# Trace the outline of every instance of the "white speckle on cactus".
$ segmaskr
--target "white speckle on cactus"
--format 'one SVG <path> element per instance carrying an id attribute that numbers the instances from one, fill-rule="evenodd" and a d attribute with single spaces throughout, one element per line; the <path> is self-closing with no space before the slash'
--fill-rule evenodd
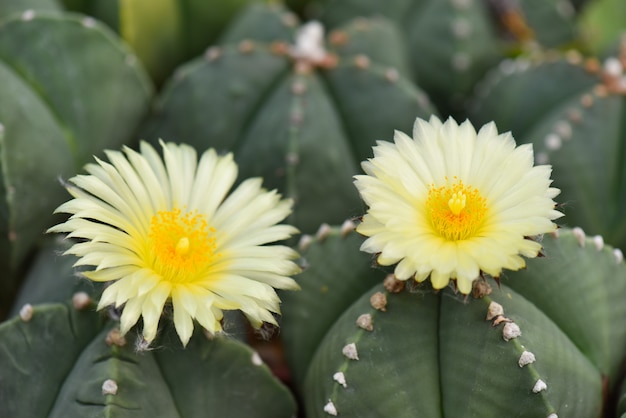
<path id="1" fill-rule="evenodd" d="M 35 11 L 31 9 L 28 9 L 22 13 L 21 18 L 24 21 L 28 21 L 32 20 L 35 16 Z"/>
<path id="2" fill-rule="evenodd" d="M 468 20 L 464 18 L 458 18 L 454 19 L 451 25 L 453 35 L 457 38 L 464 39 L 468 38 L 471 33 L 472 28 Z"/>
<path id="3" fill-rule="evenodd" d="M 617 248 L 612 251 L 617 262 L 617 264 L 621 264 L 624 258 L 622 251 L 618 248 Z"/>
<path id="4" fill-rule="evenodd" d="M 82 310 L 86 308 L 90 305 L 91 301 L 91 299 L 87 293 L 85 292 L 78 292 L 73 295 L 72 300 L 73 305 L 76 310 Z"/>
<path id="5" fill-rule="evenodd" d="M 290 27 L 295 27 L 298 23 L 298 19 L 295 14 L 294 14 L 290 12 L 286 12 L 288 13 L 284 13 L 281 17 L 281 20 L 285 26 Z"/>
<path id="6" fill-rule="evenodd" d="M 547 389 L 547 385 L 543 380 L 539 379 L 538 379 L 532 389 L 533 394 L 534 393 L 538 393 Z"/>
<path id="7" fill-rule="evenodd" d="M 0 134 L 1 136 L 4 132 L 4 125 L 2 124 L 0 124 Z"/>
<path id="8" fill-rule="evenodd" d="M 570 124 L 566 121 L 565 120 L 561 120 L 556 123 L 555 128 L 556 133 L 563 139 L 565 140 L 569 140 L 571 138 L 572 134 L 572 128 Z"/>
<path id="9" fill-rule="evenodd" d="M 418 103 L 420 107 L 425 108 L 430 106 L 430 101 L 427 95 L 421 92 L 418 92 L 416 95 L 417 103 Z"/>
<path id="10" fill-rule="evenodd" d="M 536 361 L 535 355 L 531 352 L 527 351 L 523 351 L 518 361 L 518 364 L 520 368 L 532 363 Z"/>
<path id="11" fill-rule="evenodd" d="M 451 0 L 452 5 L 456 8 L 459 9 L 465 9 L 469 8 L 472 3 L 473 0 Z"/>
<path id="12" fill-rule="evenodd" d="M 286 162 L 288 166 L 296 166 L 300 161 L 299 155 L 297 153 L 293 152 L 288 152 L 285 157 L 285 162 Z"/>
<path id="13" fill-rule="evenodd" d="M 544 152 L 538 152 L 535 156 L 535 161 L 537 165 L 543 165 L 549 163 L 549 159 L 548 155 Z"/>
<path id="14" fill-rule="evenodd" d="M 583 229 L 579 227 L 572 228 L 572 232 L 574 236 L 580 247 L 584 247 L 585 245 L 586 239 L 586 235 Z"/>
<path id="15" fill-rule="evenodd" d="M 356 321 L 357 326 L 368 331 L 373 331 L 373 323 L 371 314 L 367 313 L 359 316 Z"/>
<path id="16" fill-rule="evenodd" d="M 205 52 L 204 56 L 207 61 L 212 62 L 216 60 L 221 56 L 221 52 L 220 48 L 213 46 L 214 47 L 209 47 Z"/>
<path id="17" fill-rule="evenodd" d="M 515 71 L 515 63 L 513 60 L 509 59 L 504 59 L 506 60 L 501 61 L 498 67 L 501 72 L 505 75 L 510 75 L 514 73 Z"/>
<path id="18" fill-rule="evenodd" d="M 531 65 L 531 63 L 529 60 L 523 59 L 517 59 L 516 61 L 515 59 L 516 67 L 516 71 L 521 72 L 523 72 L 529 69 Z"/>
<path id="19" fill-rule="evenodd" d="M 385 312 L 386 311 L 386 307 L 387 301 L 386 295 L 381 292 L 375 292 L 370 298 L 370 303 L 373 308 L 377 310 Z"/>
<path id="20" fill-rule="evenodd" d="M 498 303 L 493 301 L 489 304 L 486 320 L 491 320 L 496 317 L 504 314 L 503 306 Z"/>
<path id="21" fill-rule="evenodd" d="M 546 148 L 553 151 L 557 150 L 561 148 L 562 142 L 561 138 L 556 134 L 554 133 L 549 133 L 545 138 L 545 144 Z"/>
<path id="22" fill-rule="evenodd" d="M 597 235 L 593 237 L 593 241 L 597 251 L 601 251 L 603 249 L 604 245 L 604 241 L 602 236 L 598 235 Z"/>
<path id="23" fill-rule="evenodd" d="M 330 399 L 327 404 L 324 406 L 323 410 L 328 414 L 333 416 L 337 416 L 338 412 L 334 404 Z"/>
<path id="24" fill-rule="evenodd" d="M 576 123 L 580 123 L 582 120 L 582 113 L 577 109 L 571 109 L 568 113 L 568 117 L 571 122 Z"/>
<path id="25" fill-rule="evenodd" d="M 118 387 L 117 382 L 111 379 L 108 379 L 103 382 L 102 387 L 102 394 L 105 395 L 116 395 L 118 390 Z"/>
<path id="26" fill-rule="evenodd" d="M 402 280 L 398 280 L 395 275 L 395 274 L 391 273 L 387 275 L 383 281 L 383 285 L 386 290 L 390 293 L 399 293 L 404 290 L 406 281 Z"/>
<path id="27" fill-rule="evenodd" d="M 394 68 L 388 68 L 385 72 L 385 78 L 390 82 L 394 83 L 399 79 L 399 75 L 398 71 Z"/>
<path id="28" fill-rule="evenodd" d="M 626 91 L 626 76 L 623 76 L 619 78 L 618 83 L 618 88 L 622 91 Z"/>
<path id="29" fill-rule="evenodd" d="M 355 64 L 357 68 L 364 70 L 370 67 L 371 63 L 370 59 L 366 55 L 360 54 L 354 57 L 354 64 Z"/>
<path id="30" fill-rule="evenodd" d="M 261 366 L 263 363 L 263 361 L 258 353 L 256 351 L 252 353 L 251 360 L 253 365 L 257 366 Z"/>
<path id="31" fill-rule="evenodd" d="M 301 251 L 305 251 L 310 245 L 313 240 L 312 236 L 307 234 L 303 234 L 300 239 L 298 245 L 299 250 Z"/>
<path id="32" fill-rule="evenodd" d="M 556 413 L 552 413 L 546 418 L 558 418 L 558 415 Z"/>
<path id="33" fill-rule="evenodd" d="M 137 61 L 137 57 L 136 56 L 132 54 L 128 54 L 127 56 L 126 54 L 125 61 L 126 65 L 131 66 L 132 66 L 136 65 Z"/>
<path id="34" fill-rule="evenodd" d="M 502 331 L 503 339 L 506 341 L 519 337 L 522 333 L 519 327 L 516 323 L 512 322 L 507 322 L 504 326 Z"/>
<path id="35" fill-rule="evenodd" d="M 603 70 L 606 75 L 613 77 L 621 77 L 623 73 L 623 67 L 619 59 L 615 57 L 610 57 L 605 60 L 603 67 Z"/>
<path id="36" fill-rule="evenodd" d="M 96 20 L 90 17 L 86 17 L 81 20 L 81 24 L 86 28 L 94 28 L 96 25 Z"/>
<path id="37" fill-rule="evenodd" d="M 323 61 L 327 54 L 327 53 L 324 47 L 324 27 L 319 21 L 311 21 L 300 28 L 296 34 L 295 39 L 295 45 L 293 45 L 290 51 L 293 57 L 313 62 L 319 62 Z"/>
<path id="38" fill-rule="evenodd" d="M 330 234 L 332 229 L 331 228 L 327 223 L 322 223 L 324 224 L 321 224 L 316 233 L 316 238 L 321 241 L 325 240 Z"/>
<path id="39" fill-rule="evenodd" d="M 19 315 L 22 321 L 27 322 L 31 320 L 33 315 L 33 309 L 32 305 L 27 303 L 28 304 L 23 305 L 19 312 Z"/>
<path id="40" fill-rule="evenodd" d="M 588 108 L 592 106 L 594 102 L 593 96 L 590 94 L 585 94 L 581 97 L 580 101 L 581 105 L 586 108 Z"/>
<path id="41" fill-rule="evenodd" d="M 105 341 L 108 346 L 112 346 L 114 345 L 120 347 L 121 347 L 125 346 L 127 342 L 125 338 L 121 333 L 119 328 L 113 328 L 108 332 L 106 338 L 105 336 Z"/>
<path id="42" fill-rule="evenodd" d="M 575 10 L 573 6 L 569 0 L 561 0 L 556 3 L 556 10 L 558 14 L 562 17 L 566 19 L 572 19 L 575 15 Z"/>
<path id="43" fill-rule="evenodd" d="M 356 225 L 352 220 L 348 219 L 343 222 L 340 229 L 340 236 L 344 238 L 346 237 L 352 232 L 356 229 Z"/>
<path id="44" fill-rule="evenodd" d="M 470 56 L 466 53 L 462 52 L 458 52 L 453 55 L 452 60 L 452 65 L 455 70 L 459 72 L 463 72 L 467 70 L 470 66 L 471 62 Z"/>
<path id="45" fill-rule="evenodd" d="M 342 372 L 338 372 L 333 375 L 333 380 L 345 388 L 347 388 L 347 384 L 344 373 Z"/>
<path id="46" fill-rule="evenodd" d="M 307 87 L 305 83 L 299 80 L 298 80 L 291 85 L 291 90 L 293 94 L 297 95 L 301 95 L 305 93 L 307 89 Z"/>
<path id="47" fill-rule="evenodd" d="M 355 343 L 350 343 L 343 347 L 342 350 L 343 355 L 349 359 L 354 360 L 359 360 L 357 348 Z"/>

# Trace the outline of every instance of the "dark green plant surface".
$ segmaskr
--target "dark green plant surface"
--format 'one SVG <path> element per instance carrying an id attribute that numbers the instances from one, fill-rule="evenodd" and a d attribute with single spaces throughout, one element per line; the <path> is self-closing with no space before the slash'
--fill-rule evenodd
<path id="1" fill-rule="evenodd" d="M 334 408 L 340 416 L 364 416 L 493 417 L 508 416 L 525 417 L 550 416 L 599 417 L 608 393 L 616 389 L 626 346 L 626 330 L 617 324 L 626 320 L 626 306 L 621 302 L 626 295 L 626 269 L 619 251 L 604 245 L 599 237 L 585 237 L 582 230 L 560 229 L 558 235 L 543 236 L 544 257 L 528 260 L 528 269 L 507 273 L 500 287 L 491 281 L 492 293 L 480 299 L 464 298 L 449 289 L 435 293 L 428 284 L 408 285 L 410 289 L 400 293 L 379 285 L 366 291 L 347 309 L 355 294 L 375 280 L 354 267 L 348 273 L 339 260 L 350 260 L 364 268 L 367 261 L 351 253 L 352 245 L 332 231 L 326 239 L 314 239 L 303 252 L 305 261 L 324 260 L 316 268 L 304 272 L 299 282 L 309 293 L 285 299 L 284 310 L 291 313 L 285 324 L 285 345 L 292 354 L 290 360 L 297 376 L 302 376 L 303 363 L 311 357 L 302 392 L 308 417 L 325 416 Z M 520 328 L 522 334 L 505 342 L 504 330 L 512 322 Z M 503 306 L 503 314 L 489 320 L 485 319 L 492 301 Z M 533 353 L 536 361 L 522 367 L 517 363 L 525 350 Z M 344 311 L 329 328 L 328 312 Z M 351 289 L 350 296 L 333 298 L 332 289 L 340 295 Z M 353 343 L 359 360 L 347 347 Z M 328 329 L 324 338 L 319 340 L 323 329 Z"/>
<path id="2" fill-rule="evenodd" d="M 145 116 L 152 93 L 152 87 L 137 59 L 107 28 L 90 18 L 68 15 L 29 12 L 3 21 L 0 27 L 0 157 L 2 200 L 0 204 L 0 258 L 4 278 L 0 284 L 0 306 L 8 306 L 16 286 L 15 273 L 33 246 L 53 220 L 52 211 L 68 196 L 58 182 L 58 178 L 73 174 L 94 155 L 100 155 L 105 148 L 117 148 L 132 139 L 138 123 Z"/>
<path id="3" fill-rule="evenodd" d="M 381 21 L 351 32 L 350 41 L 362 46 L 362 50 L 345 46 L 327 55 L 321 64 L 291 57 L 296 28 L 293 14 L 279 7 L 257 5 L 237 20 L 224 37 L 226 44 L 208 50 L 205 56 L 180 67 L 157 101 L 154 112 L 143 133 L 144 138 L 155 141 L 160 137 L 188 143 L 200 149 L 209 147 L 233 151 L 240 167 L 240 178 L 262 176 L 266 187 L 276 189 L 295 200 L 294 214 L 289 221 L 305 232 L 312 232 L 323 222 L 337 223 L 363 211 L 351 178 L 358 170 L 358 163 L 371 155 L 371 147 L 378 139 L 390 139 L 395 128 L 409 132 L 417 115 L 426 116 L 434 112 L 425 95 L 399 72 L 406 63 L 390 61 L 401 54 L 382 50 L 382 46 L 359 41 L 361 35 L 368 39 L 370 30 L 388 38 L 394 36 L 395 31 L 386 29 Z"/>
<path id="4" fill-rule="evenodd" d="M 518 142 L 533 143 L 537 163 L 553 165 L 554 186 L 562 189 L 558 200 L 563 203 L 564 221 L 571 226 L 579 225 L 591 233 L 602 235 L 607 242 L 623 249 L 626 245 L 626 174 L 624 95 L 611 83 L 618 82 L 607 75 L 596 60 L 584 60 L 577 52 L 563 56 L 551 54 L 534 61 L 520 59 L 503 63 L 484 83 L 473 107 L 472 118 L 477 124 L 493 119 L 501 132 L 510 130 Z"/>
<path id="5" fill-rule="evenodd" d="M 137 337 L 129 334 L 126 339 L 120 338 L 115 325 L 93 311 L 93 306 L 81 306 L 79 310 L 70 304 L 47 304 L 20 310 L 20 315 L 0 325 L 0 403 L 6 417 L 74 417 L 97 416 L 124 417 L 151 416 L 184 417 L 230 416 L 293 417 L 297 406 L 288 390 L 274 377 L 255 352 L 242 343 L 223 337 L 208 340 L 200 333 L 196 334 L 185 349 L 177 346 L 177 338 L 171 333 L 165 332 L 154 350 L 137 352 L 133 339 Z"/>

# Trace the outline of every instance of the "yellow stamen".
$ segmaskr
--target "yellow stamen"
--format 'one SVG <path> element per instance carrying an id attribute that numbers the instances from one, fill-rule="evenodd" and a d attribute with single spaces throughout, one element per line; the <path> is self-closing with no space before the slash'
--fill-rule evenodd
<path id="1" fill-rule="evenodd" d="M 162 276 L 164 280 L 175 282 L 189 282 L 194 280 L 200 272 L 208 267 L 215 256 L 220 256 L 215 253 L 216 248 L 215 229 L 210 227 L 204 215 L 193 212 L 183 213 L 178 207 L 168 211 L 160 211 L 152 218 L 149 237 L 151 268 Z"/>
<path id="2" fill-rule="evenodd" d="M 426 204 L 427 211 L 433 227 L 437 233 L 447 240 L 456 241 L 466 239 L 475 235 L 482 224 L 487 212 L 486 201 L 475 188 L 466 185 L 455 177 L 455 183 L 437 188 L 431 184 Z"/>

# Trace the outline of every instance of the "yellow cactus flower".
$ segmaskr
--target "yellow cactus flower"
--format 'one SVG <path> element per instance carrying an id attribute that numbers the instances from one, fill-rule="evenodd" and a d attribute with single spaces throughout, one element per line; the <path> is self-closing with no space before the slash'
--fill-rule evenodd
<path id="1" fill-rule="evenodd" d="M 279 299 L 274 289 L 297 289 L 298 285 L 290 276 L 300 271 L 293 261 L 299 255 L 287 246 L 265 244 L 286 239 L 298 231 L 294 227 L 279 223 L 291 213 L 292 201 L 282 199 L 276 192 L 262 189 L 260 178 L 247 179 L 228 195 L 237 177 L 237 167 L 231 154 L 220 156 L 212 149 L 205 151 L 198 162 L 196 151 L 190 146 L 162 142 L 163 159 L 149 143 L 141 142 L 139 153 L 125 146 L 124 151 L 105 151 L 109 163 L 98 159 L 85 167 L 89 175 L 78 175 L 70 179 L 67 188 L 74 199 L 63 204 L 55 211 L 72 214 L 67 221 L 51 228 L 47 232 L 69 232 L 68 237 L 83 239 L 66 252 L 80 257 L 75 266 L 94 266 L 93 270 L 82 273 L 95 282 L 112 282 L 103 292 L 97 309 L 110 305 L 123 306 L 120 331 L 124 334 L 143 317 L 143 338 L 149 343 L 154 339 L 165 303 L 171 300 L 175 328 L 183 344 L 187 344 L 193 332 L 193 319 L 211 333 L 220 332 L 223 310 L 241 310 L 256 328 L 264 322 L 277 324 L 272 313 L 279 313 Z"/>
<path id="2" fill-rule="evenodd" d="M 459 126 L 452 118 L 443 123 L 434 116 L 428 121 L 416 119 L 412 138 L 401 132 L 395 132 L 394 143 L 379 141 L 374 148 L 374 157 L 361 164 L 366 174 L 355 176 L 355 184 L 369 209 L 357 231 L 368 237 L 360 249 L 376 255 L 380 265 L 395 265 L 395 276 L 401 280 L 413 278 L 420 283 L 430 276 L 433 288 L 439 289 L 447 286 L 450 280 L 455 280 L 460 293 L 467 294 L 472 290 L 472 282 L 483 272 L 498 278 L 502 269 L 517 270 L 525 266 L 524 257 L 536 257 L 542 245 L 531 237 L 555 230 L 557 226 L 551 221 L 563 215 L 555 209 L 554 199 L 561 191 L 551 187 L 551 167 L 546 165 L 534 166 L 532 144 L 517 146 L 510 133 L 499 134 L 494 123 L 486 124 L 478 133 L 468 120 Z"/>

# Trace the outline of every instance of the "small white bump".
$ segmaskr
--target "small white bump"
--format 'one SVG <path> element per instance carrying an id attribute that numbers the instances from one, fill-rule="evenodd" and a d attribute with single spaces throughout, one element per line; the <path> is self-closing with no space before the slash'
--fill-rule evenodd
<path id="1" fill-rule="evenodd" d="M 260 356 L 257 352 L 253 352 L 251 359 L 253 365 L 260 366 L 263 364 L 263 361 Z"/>
<path id="2" fill-rule="evenodd" d="M 90 17 L 85 17 L 81 22 L 82 25 L 87 28 L 92 28 L 96 26 L 96 20 Z"/>
<path id="3" fill-rule="evenodd" d="M 562 17 L 566 19 L 572 19 L 575 15 L 575 10 L 573 6 L 570 1 L 566 0 L 561 0 L 556 3 L 556 10 L 558 14 Z"/>
<path id="4" fill-rule="evenodd" d="M 544 141 L 545 143 L 546 148 L 553 151 L 560 149 L 562 145 L 562 141 L 560 137 L 556 134 L 555 133 L 551 133 L 546 136 Z"/>
<path id="5" fill-rule="evenodd" d="M 618 81 L 618 86 L 621 91 L 626 90 L 626 76 L 621 76 Z"/>
<path id="6" fill-rule="evenodd" d="M 552 413 L 546 418 L 558 418 L 558 415 L 556 413 Z"/>
<path id="7" fill-rule="evenodd" d="M 82 310 L 86 308 L 90 305 L 91 301 L 91 299 L 87 293 L 85 292 L 78 292 L 73 295 L 72 300 L 73 305 L 76 310 Z"/>
<path id="8" fill-rule="evenodd" d="M 615 57 L 610 57 L 605 60 L 603 67 L 605 73 L 610 76 L 615 77 L 621 77 L 623 73 L 623 67 L 619 59 Z"/>
<path id="9" fill-rule="evenodd" d="M 624 258 L 622 251 L 618 248 L 617 248 L 612 251 L 617 262 L 617 264 L 621 264 Z"/>
<path id="10" fill-rule="evenodd" d="M 486 318 L 487 320 L 491 320 L 496 317 L 504 314 L 504 311 L 502 305 L 501 305 L 496 302 L 492 301 L 489 306 L 488 308 L 488 312 Z"/>
<path id="11" fill-rule="evenodd" d="M 102 394 L 105 395 L 116 395 L 118 390 L 118 386 L 116 382 L 112 379 L 108 379 L 103 382 L 102 387 Z"/>
<path id="12" fill-rule="evenodd" d="M 4 125 L 2 124 L 0 124 L 0 134 L 1 136 L 4 132 Z"/>
<path id="13" fill-rule="evenodd" d="M 459 9 L 465 9 L 469 8 L 472 3 L 472 0 L 451 0 L 452 5 L 456 8 Z"/>
<path id="14" fill-rule="evenodd" d="M 24 21 L 28 21 L 32 20 L 35 16 L 35 11 L 31 9 L 28 9 L 22 13 L 21 18 Z"/>
<path id="15" fill-rule="evenodd" d="M 367 313 L 368 314 L 363 314 L 358 317 L 356 321 L 357 326 L 368 331 L 373 331 L 373 323 L 371 314 Z"/>
<path id="16" fill-rule="evenodd" d="M 555 126 L 555 129 L 557 133 L 562 139 L 567 140 L 571 139 L 572 133 L 572 128 L 570 124 L 566 121 L 564 120 L 560 120 L 562 121 L 557 122 Z"/>
<path id="17" fill-rule="evenodd" d="M 572 232 L 575 238 L 579 245 L 579 246 L 584 247 L 586 239 L 586 235 L 582 228 L 578 227 L 572 228 Z"/>
<path id="18" fill-rule="evenodd" d="M 518 361 L 519 368 L 520 367 L 524 367 L 524 366 L 535 362 L 536 360 L 535 356 L 532 352 L 526 351 L 524 351 L 521 355 Z"/>
<path id="19" fill-rule="evenodd" d="M 297 81 L 296 81 L 292 84 L 291 89 L 292 93 L 296 95 L 302 95 L 306 92 L 307 88 L 307 85 L 303 82 L 299 80 Z"/>
<path id="20" fill-rule="evenodd" d="M 604 245 L 604 241 L 602 236 L 598 235 L 597 235 L 593 237 L 593 241 L 597 251 L 601 251 L 603 249 Z"/>
<path id="21" fill-rule="evenodd" d="M 385 72 L 385 78 L 390 82 L 394 83 L 394 82 L 398 81 L 399 77 L 399 73 L 398 73 L 397 69 L 393 68 L 388 68 Z"/>
<path id="22" fill-rule="evenodd" d="M 516 323 L 512 322 L 507 322 L 504 326 L 502 331 L 503 339 L 506 341 L 519 337 L 522 333 L 519 327 Z"/>
<path id="23" fill-rule="evenodd" d="M 337 416 L 338 414 L 338 412 L 333 402 L 329 399 L 328 403 L 324 406 L 323 410 L 328 414 L 333 416 Z"/>
<path id="24" fill-rule="evenodd" d="M 340 236 L 344 238 L 350 234 L 350 233 L 356 229 L 356 225 L 353 221 L 348 219 L 342 223 L 340 230 Z"/>
<path id="25" fill-rule="evenodd" d="M 514 61 L 510 59 L 506 59 L 506 60 L 501 61 L 498 67 L 501 72 L 505 75 L 510 75 L 514 73 L 515 71 L 515 63 Z"/>
<path id="26" fill-rule="evenodd" d="M 542 380 L 540 379 L 539 378 L 532 389 L 533 393 L 538 393 L 547 389 L 547 384 Z"/>
<path id="27" fill-rule="evenodd" d="M 302 59 L 313 62 L 321 62 L 326 55 L 326 51 L 324 47 L 324 26 L 318 21 L 311 21 L 300 27 L 295 36 L 295 45 L 292 47 L 291 52 L 292 56 L 298 59 Z"/>
<path id="28" fill-rule="evenodd" d="M 529 69 L 531 65 L 531 61 L 524 59 L 516 59 L 515 62 L 515 67 L 516 71 L 521 72 L 523 72 Z"/>
<path id="29" fill-rule="evenodd" d="M 548 164 L 549 162 L 549 158 L 547 154 L 543 152 L 538 152 L 535 156 L 535 161 L 537 165 L 541 165 Z"/>
<path id="30" fill-rule="evenodd" d="M 23 305 L 19 312 L 19 315 L 22 321 L 27 322 L 31 320 L 33 315 L 33 309 L 32 305 L 27 303 L 28 304 Z"/>
<path id="31" fill-rule="evenodd" d="M 322 241 L 327 238 L 330 234 L 332 229 L 331 228 L 327 223 L 322 223 L 324 224 L 321 224 L 316 233 L 316 238 L 321 241 Z"/>
<path id="32" fill-rule="evenodd" d="M 387 299 L 385 294 L 381 292 L 375 292 L 370 298 L 370 305 L 375 309 L 384 312 L 386 311 Z"/>
<path id="33" fill-rule="evenodd" d="M 128 54 L 127 56 L 126 54 L 125 61 L 126 65 L 131 66 L 132 66 L 136 65 L 137 61 L 137 57 L 136 56 L 132 54 Z"/>
<path id="34" fill-rule="evenodd" d="M 299 251 L 303 251 L 307 250 L 313 240 L 312 236 L 307 234 L 303 234 L 300 238 L 298 245 Z"/>
<path id="35" fill-rule="evenodd" d="M 338 372 L 333 375 L 333 380 L 345 388 L 347 388 L 347 385 L 344 373 L 342 372 Z"/>
<path id="36" fill-rule="evenodd" d="M 288 152 L 286 155 L 285 160 L 288 166 L 296 166 L 299 162 L 300 161 L 299 156 L 297 153 L 293 152 Z"/>
<path id="37" fill-rule="evenodd" d="M 343 355 L 349 359 L 354 360 L 359 360 L 357 349 L 355 343 L 350 343 L 343 347 L 342 350 Z"/>
<path id="38" fill-rule="evenodd" d="M 205 59 L 210 62 L 214 61 L 220 57 L 221 55 L 221 50 L 217 47 L 214 46 L 207 49 L 204 55 Z"/>

